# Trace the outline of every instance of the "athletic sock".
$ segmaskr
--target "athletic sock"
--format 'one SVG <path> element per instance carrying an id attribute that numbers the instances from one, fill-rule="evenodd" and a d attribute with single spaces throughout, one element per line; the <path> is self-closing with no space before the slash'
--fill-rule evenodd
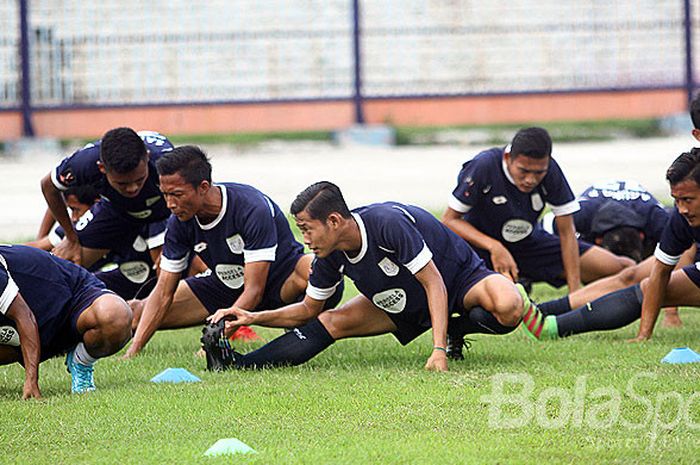
<path id="1" fill-rule="evenodd" d="M 565 337 L 570 335 L 600 330 L 611 330 L 623 327 L 640 318 L 643 295 L 639 284 L 607 294 L 583 306 L 564 314 L 556 316 L 559 336 Z"/>
<path id="2" fill-rule="evenodd" d="M 236 368 L 257 368 L 296 365 L 306 362 L 335 342 L 321 322 L 317 318 L 301 327 L 295 328 L 256 350 L 243 355 L 237 353 L 235 362 Z"/>
<path id="3" fill-rule="evenodd" d="M 79 342 L 76 346 L 73 352 L 73 358 L 74 362 L 87 366 L 92 366 L 98 359 L 89 354 L 83 342 Z"/>
<path id="4" fill-rule="evenodd" d="M 489 312 L 479 306 L 475 306 L 470 309 L 458 317 L 450 320 L 448 332 L 451 336 L 455 336 L 470 334 L 498 334 L 500 335 L 509 333 L 515 330 L 517 326 L 513 327 L 505 326 L 499 323 L 497 319 Z"/>
<path id="5" fill-rule="evenodd" d="M 558 315 L 566 313 L 572 310 L 570 306 L 568 295 L 560 298 L 538 304 L 538 307 L 544 315 Z"/>

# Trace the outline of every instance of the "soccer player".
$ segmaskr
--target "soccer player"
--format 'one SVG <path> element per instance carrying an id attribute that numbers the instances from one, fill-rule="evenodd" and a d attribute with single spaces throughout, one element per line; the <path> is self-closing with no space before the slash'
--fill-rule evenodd
<path id="1" fill-rule="evenodd" d="M 38 365 L 42 361 L 67 351 L 66 364 L 72 378 L 71 389 L 75 394 L 95 390 L 93 367 L 96 360 L 115 353 L 122 348 L 131 336 L 131 310 L 125 301 L 106 289 L 103 284 L 83 268 L 38 249 L 20 245 L 10 246 L 0 246 L 0 324 L 4 337 L 0 341 L 0 365 L 18 362 L 25 366 L 24 399 L 41 397 L 38 381 Z"/>
<path id="2" fill-rule="evenodd" d="M 556 161 L 551 156 L 552 142 L 546 130 L 534 127 L 519 130 L 508 147 L 488 149 L 465 163 L 458 177 L 458 184 L 450 197 L 442 222 L 472 245 L 492 269 L 516 281 L 521 277 L 536 281 L 544 281 L 558 287 L 566 283 L 572 292 L 579 288 L 581 281 L 586 283 L 617 272 L 634 263 L 631 259 L 617 256 L 602 248 L 576 239 L 572 214 L 579 210 L 579 204 Z M 560 237 L 545 232 L 537 221 L 546 203 L 551 204 Z"/>
<path id="3" fill-rule="evenodd" d="M 204 323 L 209 315 L 219 309 L 233 307 L 254 310 L 264 308 L 276 308 L 299 300 L 303 295 L 308 279 L 311 256 L 303 254 L 303 246 L 295 240 L 286 217 L 272 200 L 251 186 L 232 183 L 212 184 L 210 163 L 205 155 L 198 147 L 182 145 L 157 161 L 161 190 L 173 214 L 168 221 L 158 280 L 155 288 L 143 304 L 143 311 L 135 303 L 136 316 L 139 320 L 133 342 L 126 354 L 126 358 L 132 357 L 141 351 L 157 329 L 188 327 Z M 197 254 L 211 270 L 210 274 L 190 277 L 180 282 L 181 275 L 193 254 Z M 336 303 L 343 293 L 340 287 L 333 298 Z"/>
<path id="4" fill-rule="evenodd" d="M 641 317 L 640 327 L 637 336 L 633 341 L 643 341 L 652 337 L 654 327 L 661 306 L 700 306 L 700 272 L 697 263 L 673 271 L 684 252 L 700 239 L 700 149 L 694 148 L 689 152 L 681 154 L 671 165 L 666 174 L 676 206 L 657 246 L 650 275 L 639 284 L 607 294 L 571 311 L 558 315 L 550 315 L 543 318 L 539 312 L 533 312 L 533 318 L 523 322 L 526 329 L 538 339 L 553 339 L 591 331 L 616 329 L 627 325 Z"/>
<path id="5" fill-rule="evenodd" d="M 100 141 L 93 142 L 61 161 L 59 165 L 41 180 L 42 191 L 52 215 L 66 232 L 66 239 L 53 249 L 56 255 L 88 267 L 127 238 L 134 240 L 144 225 L 168 219 L 169 212 L 159 189 L 155 163 L 160 156 L 174 148 L 164 136 L 154 132 L 142 132 L 138 134 L 130 128 L 116 128 L 107 132 Z M 94 185 L 103 200 L 97 204 L 83 224 L 77 223 L 75 230 L 67 213 L 65 201 L 61 193 L 71 186 Z"/>
<path id="6" fill-rule="evenodd" d="M 242 324 L 295 328 L 255 351 L 243 355 L 233 353 L 215 337 L 203 337 L 205 351 L 214 368 L 256 368 L 304 363 L 339 339 L 392 333 L 404 346 L 431 327 L 434 335 L 425 369 L 447 371 L 446 340 L 449 311 L 462 314 L 458 321 L 463 333 L 503 334 L 512 331 L 530 305 L 526 294 L 509 280 L 487 269 L 470 247 L 429 213 L 417 207 L 388 202 L 349 210 L 338 187 L 328 182 L 319 182 L 302 191 L 290 207 L 306 244 L 316 254 L 304 300 L 280 309 L 252 313 L 236 307 L 217 311 L 209 320 L 214 324 L 225 318 L 226 332 Z M 336 309 L 322 312 L 325 302 L 342 282 L 344 275 L 353 280 L 360 294 Z"/>

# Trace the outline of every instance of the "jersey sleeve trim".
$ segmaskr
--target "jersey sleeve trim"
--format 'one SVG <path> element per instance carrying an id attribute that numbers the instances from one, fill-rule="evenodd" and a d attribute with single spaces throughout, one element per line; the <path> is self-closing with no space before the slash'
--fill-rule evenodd
<path id="1" fill-rule="evenodd" d="M 173 273 L 179 273 L 183 271 L 187 268 L 190 253 L 188 252 L 183 258 L 176 260 L 170 259 L 164 256 L 161 257 L 160 268 L 165 271 Z"/>
<path id="2" fill-rule="evenodd" d="M 10 306 L 19 292 L 18 287 L 8 272 L 8 281 L 6 286 L 3 292 L 0 296 L 0 313 L 6 314 Z"/>
<path id="3" fill-rule="evenodd" d="M 575 199 L 565 204 L 557 206 L 552 205 L 551 209 L 555 216 L 562 216 L 572 214 L 580 210 L 580 206 L 579 201 Z"/>
<path id="4" fill-rule="evenodd" d="M 150 237 L 146 239 L 146 243 L 148 247 L 148 249 L 154 249 L 163 246 L 165 241 L 165 236 L 166 232 L 162 230 L 162 232 L 154 236 Z"/>
<path id="5" fill-rule="evenodd" d="M 660 247 L 658 243 L 654 253 L 655 258 L 664 264 L 670 266 L 674 266 L 680 261 L 681 255 L 674 256 L 666 253 Z"/>
<path id="6" fill-rule="evenodd" d="M 424 247 L 415 258 L 405 265 L 410 272 L 414 275 L 422 269 L 432 260 L 433 256 L 432 252 L 424 242 Z"/>
<path id="7" fill-rule="evenodd" d="M 63 191 L 67 191 L 68 187 L 62 184 L 59 180 L 57 176 L 57 168 L 54 168 L 51 172 L 51 180 L 53 184 L 58 190 Z"/>
<path id="8" fill-rule="evenodd" d="M 337 288 L 340 284 L 342 279 L 333 286 L 329 288 L 319 288 L 312 285 L 308 283 L 306 290 L 306 294 L 310 297 L 316 300 L 320 300 L 324 301 L 330 298 L 335 292 Z"/>
<path id="9" fill-rule="evenodd" d="M 450 195 L 448 199 L 448 207 L 460 213 L 467 213 L 472 207 L 463 203 L 457 199 L 454 195 Z"/>
<path id="10" fill-rule="evenodd" d="M 244 258 L 244 263 L 263 261 L 267 261 L 274 262 L 276 257 L 276 253 L 277 245 L 269 248 L 253 250 L 243 250 Z"/>

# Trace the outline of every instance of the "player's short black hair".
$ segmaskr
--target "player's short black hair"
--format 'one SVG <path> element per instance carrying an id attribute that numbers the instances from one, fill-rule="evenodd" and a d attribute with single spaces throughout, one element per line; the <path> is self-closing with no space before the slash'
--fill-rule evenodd
<path id="1" fill-rule="evenodd" d="M 133 129 L 125 127 L 110 129 L 102 138 L 100 149 L 100 159 L 106 170 L 124 174 L 133 171 L 146 156 L 147 152 L 146 146 L 141 138 Z"/>
<path id="2" fill-rule="evenodd" d="M 644 247 L 643 241 L 639 230 L 635 228 L 627 226 L 612 229 L 603 234 L 602 239 L 601 246 L 606 249 L 617 255 L 632 258 L 637 263 L 641 261 Z"/>
<path id="3" fill-rule="evenodd" d="M 511 146 L 510 153 L 512 157 L 516 157 L 522 155 L 532 158 L 539 159 L 546 158 L 551 156 L 552 146 L 552 141 L 550 136 L 546 130 L 540 127 L 530 127 L 521 129 L 517 132 L 511 142 Z"/>
<path id="4" fill-rule="evenodd" d="M 678 156 L 671 164 L 666 173 L 666 178 L 670 185 L 674 185 L 689 179 L 693 180 L 696 184 L 700 185 L 700 148 L 692 148 L 689 152 L 685 152 Z"/>
<path id="5" fill-rule="evenodd" d="M 338 186 L 328 181 L 322 181 L 311 185 L 302 191 L 296 198 L 291 205 L 290 211 L 292 215 L 296 215 L 306 210 L 311 218 L 317 220 L 325 222 L 328 217 L 331 213 L 338 213 L 344 218 L 350 218 L 351 214 L 349 209 Z"/>
<path id="6" fill-rule="evenodd" d="M 96 201 L 99 195 L 96 189 L 93 185 L 89 184 L 84 184 L 86 185 L 81 185 L 69 187 L 63 192 L 64 197 L 67 197 L 69 195 L 74 195 L 78 200 L 82 204 L 89 205 L 93 205 Z"/>
<path id="7" fill-rule="evenodd" d="M 700 92 L 695 97 L 690 104 L 690 111 L 689 109 L 691 120 L 695 129 L 700 129 Z"/>
<path id="8" fill-rule="evenodd" d="M 159 175 L 164 176 L 179 174 L 188 183 L 197 188 L 203 181 L 212 182 L 211 176 L 212 170 L 211 164 L 205 153 L 199 147 L 191 145 L 177 147 L 159 158 L 156 163 L 156 168 Z"/>

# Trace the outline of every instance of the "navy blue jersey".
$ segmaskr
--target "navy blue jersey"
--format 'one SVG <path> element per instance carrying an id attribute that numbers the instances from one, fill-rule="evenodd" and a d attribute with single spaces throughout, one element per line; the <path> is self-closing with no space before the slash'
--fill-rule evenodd
<path id="1" fill-rule="evenodd" d="M 611 229 L 626 226 L 638 229 L 645 234 L 645 241 L 657 243 L 669 219 L 669 214 L 657 199 L 637 182 L 628 180 L 617 180 L 603 183 L 597 183 L 585 189 L 578 199 L 581 209 L 574 213 L 574 220 L 577 233 L 583 240 L 593 243 L 595 239 Z M 556 224 L 552 223 L 552 218 L 547 218 L 543 225 L 546 231 L 557 233 Z"/>
<path id="2" fill-rule="evenodd" d="M 39 249 L 18 245 L 1 245 L 0 250 L 0 325 L 11 325 L 15 323 L 4 315 L 19 292 L 35 316 L 40 335 L 42 350 L 42 359 L 48 358 L 76 343 L 80 336 L 75 333 L 74 323 L 75 312 L 83 310 L 95 298 L 104 291 L 104 285 L 83 268 Z"/>
<path id="3" fill-rule="evenodd" d="M 287 219 L 276 204 L 261 192 L 251 186 L 233 183 L 214 184 L 222 192 L 222 208 L 217 218 L 208 224 L 201 224 L 196 217 L 184 222 L 178 220 L 175 216 L 171 216 L 168 221 L 164 247 L 160 266 L 163 270 L 178 273 L 186 270 L 191 252 L 196 253 L 222 283 L 232 289 L 240 289 L 244 283 L 244 263 L 266 261 L 271 263 L 268 275 L 266 289 L 272 289 L 278 281 L 286 279 L 293 270 L 299 257 L 303 254 L 303 246 L 294 239 Z"/>
<path id="4" fill-rule="evenodd" d="M 678 263 L 682 254 L 696 242 L 700 240 L 700 228 L 691 227 L 675 207 L 670 218 L 662 234 L 654 255 L 658 260 L 667 265 L 672 266 Z"/>
<path id="5" fill-rule="evenodd" d="M 109 185 L 104 174 L 100 172 L 97 163 L 100 158 L 100 149 L 101 141 L 96 141 L 88 144 L 68 157 L 64 158 L 52 172 L 51 178 L 55 187 L 62 191 L 72 186 L 89 185 L 95 186 L 102 198 L 110 203 L 117 210 L 127 214 L 129 218 L 142 222 L 160 221 L 166 219 L 170 214 L 159 188 L 159 181 L 155 163 L 160 156 L 172 150 L 173 146 L 167 138 L 155 132 L 143 131 L 138 133 L 144 141 L 149 154 L 148 173 L 148 178 L 139 194 L 134 198 L 128 198 L 121 195 Z"/>
<path id="6" fill-rule="evenodd" d="M 467 277 L 484 264 L 465 241 L 448 229 L 431 214 L 415 206 L 408 206 L 393 202 L 387 202 L 354 209 L 352 214 L 359 227 L 362 241 L 361 249 L 356 256 L 350 257 L 343 251 L 334 251 L 327 257 L 314 259 L 306 295 L 318 300 L 324 300 L 330 297 L 345 275 L 353 280 L 358 290 L 379 308 L 392 315 L 409 319 L 415 324 L 426 328 L 431 326 L 427 297 L 424 288 L 414 275 L 433 260 L 443 278 L 448 294 L 449 309 L 462 308 L 459 292 Z"/>
<path id="7" fill-rule="evenodd" d="M 531 193 L 524 193 L 518 190 L 507 170 L 504 158 L 504 148 L 492 148 L 479 154 L 471 160 L 465 163 L 459 174 L 457 185 L 448 201 L 449 207 L 456 211 L 464 214 L 464 219 L 483 233 L 509 246 L 526 246 L 522 241 L 530 237 L 534 230 L 541 228 L 538 219 L 547 202 L 556 216 L 571 214 L 578 210 L 579 206 L 567 181 L 555 160 L 550 158 L 548 171 L 541 183 Z"/>

